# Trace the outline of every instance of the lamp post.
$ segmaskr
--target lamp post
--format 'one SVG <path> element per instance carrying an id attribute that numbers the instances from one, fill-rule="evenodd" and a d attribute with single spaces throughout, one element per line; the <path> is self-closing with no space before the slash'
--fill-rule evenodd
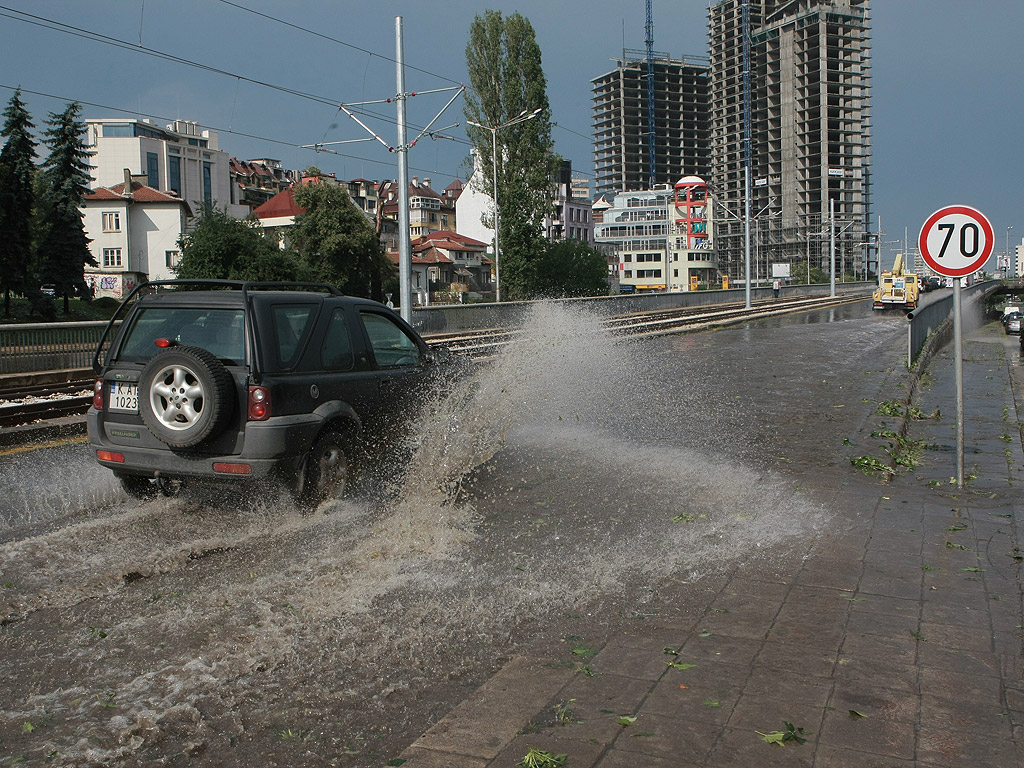
<path id="1" fill-rule="evenodd" d="M 489 131 L 492 137 L 492 171 L 494 214 L 494 252 L 495 274 L 495 302 L 501 302 L 500 283 L 499 252 L 499 223 L 500 219 L 498 197 L 497 168 L 497 144 L 496 137 L 499 130 L 518 124 L 537 117 L 543 109 L 538 108 L 529 113 L 525 110 L 514 118 L 496 126 L 490 126 L 467 120 L 467 124 Z"/>
<path id="2" fill-rule="evenodd" d="M 1013 265 L 1011 261 L 1010 253 L 1009 248 L 1009 231 L 1014 228 L 1012 225 L 1006 227 L 1006 268 L 1007 272 L 1013 272 Z"/>

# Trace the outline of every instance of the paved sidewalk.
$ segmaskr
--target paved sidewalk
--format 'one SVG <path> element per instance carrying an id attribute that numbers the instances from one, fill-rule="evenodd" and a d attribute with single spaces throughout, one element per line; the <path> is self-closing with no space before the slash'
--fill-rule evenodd
<path id="1" fill-rule="evenodd" d="M 952 345 L 933 358 L 915 405 L 938 418 L 911 421 L 908 438 L 925 442 L 916 467 L 888 482 L 849 470 L 833 503 L 832 524 L 820 537 L 779 560 L 746 563 L 702 586 L 664 596 L 679 601 L 674 617 L 655 617 L 635 633 L 618 635 L 591 659 L 582 659 L 572 668 L 545 658 L 517 658 L 404 752 L 405 768 L 504 768 L 517 765 L 531 747 L 567 756 L 568 768 L 795 766 L 891 768 L 902 766 L 1024 766 L 1024 699 L 1021 570 L 1024 552 L 1017 516 L 1024 514 L 1022 437 L 1024 378 L 1017 346 L 988 325 L 967 338 L 965 354 L 967 488 L 960 492 L 948 480 L 955 472 L 955 411 Z M 803 730 L 807 743 L 768 744 L 756 732 L 786 731 L 786 721 Z"/>

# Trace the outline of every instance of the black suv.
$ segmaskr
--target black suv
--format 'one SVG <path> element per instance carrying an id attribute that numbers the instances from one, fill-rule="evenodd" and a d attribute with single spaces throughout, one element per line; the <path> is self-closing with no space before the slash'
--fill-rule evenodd
<path id="1" fill-rule="evenodd" d="M 129 295 L 113 317 L 96 352 L 93 404 L 88 413 L 88 435 L 99 463 L 112 469 L 129 495 L 147 498 L 158 490 L 169 493 L 191 480 L 243 483 L 269 479 L 284 480 L 304 507 L 344 490 L 351 462 L 370 432 L 395 415 L 412 418 L 413 394 L 424 384 L 425 375 L 445 353 L 431 349 L 401 317 L 378 302 L 341 295 L 333 286 L 295 283 L 251 283 L 206 280 L 144 283 Z"/>

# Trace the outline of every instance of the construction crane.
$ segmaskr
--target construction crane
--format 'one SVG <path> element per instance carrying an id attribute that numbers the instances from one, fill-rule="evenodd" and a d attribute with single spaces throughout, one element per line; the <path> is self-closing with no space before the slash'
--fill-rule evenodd
<path id="1" fill-rule="evenodd" d="M 647 82 L 648 151 L 649 173 L 649 185 L 652 190 L 656 182 L 655 120 L 654 72 L 653 29 L 652 0 L 646 0 L 646 21 L 645 30 Z"/>

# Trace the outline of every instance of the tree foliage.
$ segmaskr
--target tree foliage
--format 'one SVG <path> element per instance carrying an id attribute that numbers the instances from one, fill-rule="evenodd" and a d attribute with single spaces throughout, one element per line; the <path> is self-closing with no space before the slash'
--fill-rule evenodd
<path id="1" fill-rule="evenodd" d="M 345 189 L 333 183 L 322 182 L 301 184 L 294 188 L 295 202 L 306 210 L 299 215 L 289 235 L 291 245 L 297 250 L 302 263 L 312 279 L 333 284 L 348 294 L 381 300 L 383 282 L 394 268 L 385 256 L 374 226 L 365 215 L 352 201 Z"/>
<path id="2" fill-rule="evenodd" d="M 280 250 L 262 231 L 257 222 L 233 218 L 224 211 L 209 205 L 201 214 L 193 230 L 182 235 L 179 240 L 182 256 L 175 275 L 182 279 L 223 279 L 257 281 L 287 281 L 304 279 L 305 275 L 294 252 Z"/>
<path id="3" fill-rule="evenodd" d="M 0 153 L 0 263 L 0 286 L 4 293 L 4 309 L 6 317 L 10 315 L 11 292 L 24 292 L 27 280 L 27 272 L 32 253 L 32 219 L 35 202 L 34 182 L 35 170 L 34 162 L 36 143 L 33 139 L 31 131 L 34 125 L 21 98 L 20 86 L 13 95 L 3 113 L 4 125 L 0 134 L 7 139 Z"/>
<path id="4" fill-rule="evenodd" d="M 481 160 L 477 182 L 482 192 L 492 195 L 495 159 L 491 140 L 496 137 L 497 190 L 499 215 L 500 281 L 506 298 L 523 298 L 531 293 L 536 272 L 535 256 L 540 252 L 543 218 L 550 209 L 550 190 L 559 159 L 552 151 L 551 114 L 546 93 L 546 81 L 534 30 L 528 19 L 516 12 L 506 17 L 500 12 L 488 10 L 472 22 L 466 52 L 468 73 L 472 89 L 465 96 L 465 113 L 467 120 L 498 129 L 492 138 L 492 131 L 472 126 L 466 127 L 474 148 Z M 510 125 L 505 125 L 538 109 L 537 117 Z"/>
<path id="5" fill-rule="evenodd" d="M 45 210 L 46 230 L 41 243 L 44 282 L 53 283 L 57 295 L 64 298 L 64 313 L 68 314 L 68 298 L 77 295 L 88 295 L 88 290 L 84 280 L 84 268 L 86 264 L 95 266 L 96 262 L 88 247 L 90 241 L 85 232 L 82 208 L 91 178 L 88 160 L 92 154 L 81 139 L 86 127 L 79 118 L 81 106 L 73 101 L 61 114 L 49 114 L 43 142 L 51 149 L 44 163 L 44 178 L 46 191 Z"/>
<path id="6" fill-rule="evenodd" d="M 600 296 L 608 294 L 608 266 L 605 256 L 582 241 L 574 240 L 547 243 L 537 258 L 537 272 L 534 283 L 534 294 L 538 297 L 556 298 L 565 297 Z"/>

